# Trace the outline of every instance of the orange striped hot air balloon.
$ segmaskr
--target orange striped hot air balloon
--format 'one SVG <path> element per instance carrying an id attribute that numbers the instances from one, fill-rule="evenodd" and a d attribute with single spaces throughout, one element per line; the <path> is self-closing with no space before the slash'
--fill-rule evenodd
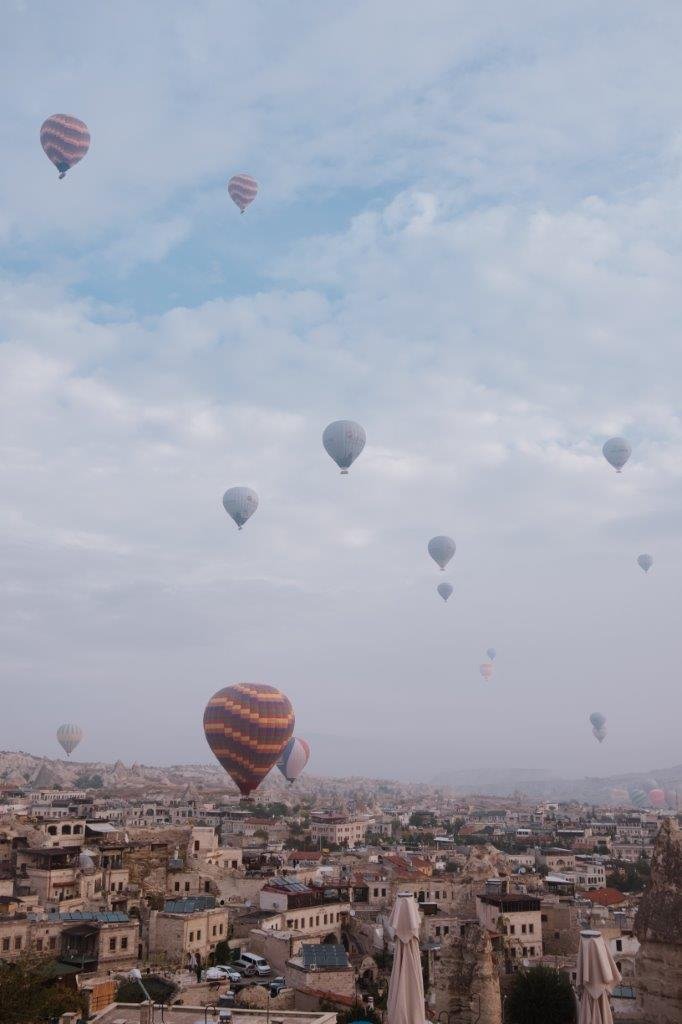
<path id="1" fill-rule="evenodd" d="M 232 176 L 228 183 L 228 191 L 230 196 L 243 214 L 248 206 L 253 202 L 257 195 L 258 191 L 258 184 L 252 176 L 243 173 Z"/>
<path id="2" fill-rule="evenodd" d="M 238 683 L 220 690 L 209 700 L 204 713 L 204 731 L 212 752 L 245 797 L 255 790 L 276 763 L 293 734 L 295 718 L 289 699 L 273 686 L 256 683 Z"/>
<path id="3" fill-rule="evenodd" d="M 90 135 L 86 123 L 72 116 L 61 114 L 56 114 L 46 119 L 41 127 L 40 138 L 42 147 L 50 160 L 59 170 L 59 179 L 63 178 L 68 170 L 82 159 L 88 151 L 90 143 Z"/>

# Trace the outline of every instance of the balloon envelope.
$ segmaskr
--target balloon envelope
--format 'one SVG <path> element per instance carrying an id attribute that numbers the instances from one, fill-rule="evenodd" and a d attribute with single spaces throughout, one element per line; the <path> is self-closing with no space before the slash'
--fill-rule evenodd
<path id="1" fill-rule="evenodd" d="M 480 665 L 479 670 L 481 675 L 484 679 L 488 680 L 492 677 L 493 671 L 493 666 L 491 662 L 485 662 Z"/>
<path id="2" fill-rule="evenodd" d="M 602 714 L 597 712 L 590 713 L 589 719 L 590 723 L 596 728 L 600 728 L 605 725 L 606 721 L 606 717 Z"/>
<path id="3" fill-rule="evenodd" d="M 59 743 L 68 755 L 77 747 L 83 738 L 83 732 L 81 728 L 74 724 L 68 723 L 62 725 L 58 728 L 56 736 Z"/>
<path id="4" fill-rule="evenodd" d="M 660 808 L 665 806 L 666 798 L 664 790 L 656 788 L 649 791 L 649 800 L 653 807 Z"/>
<path id="5" fill-rule="evenodd" d="M 456 548 L 454 540 L 448 536 L 440 535 L 431 539 L 428 543 L 428 552 L 433 559 L 439 566 L 443 571 L 454 555 Z"/>
<path id="6" fill-rule="evenodd" d="M 255 491 L 250 488 L 242 486 L 238 486 L 228 489 L 223 496 L 223 505 L 226 511 L 236 524 L 240 530 L 257 509 L 259 502 L 258 496 Z"/>
<path id="7" fill-rule="evenodd" d="M 291 703 L 285 695 L 270 685 L 254 683 L 239 683 L 219 690 L 207 704 L 204 714 L 204 729 L 207 741 L 217 759 L 244 796 L 253 791 L 276 763 L 293 733 L 295 718 Z"/>
<path id="8" fill-rule="evenodd" d="M 348 420 L 333 421 L 325 428 L 322 438 L 324 447 L 327 452 L 340 468 L 342 474 L 347 474 L 348 470 L 352 464 L 362 452 L 366 443 L 366 434 L 364 428 L 358 423 Z"/>
<path id="9" fill-rule="evenodd" d="M 310 755 L 310 746 L 306 741 L 297 737 L 292 737 L 287 744 L 280 758 L 277 763 L 277 767 L 285 778 L 292 784 L 297 779 L 307 765 Z"/>
<path id="10" fill-rule="evenodd" d="M 637 557 L 637 561 L 638 565 L 642 568 L 646 574 L 653 565 L 653 559 L 651 555 L 646 553 L 642 553 Z"/>
<path id="11" fill-rule="evenodd" d="M 494 661 L 496 657 L 496 652 L 495 648 L 491 647 L 487 649 L 486 653 L 490 661 Z"/>
<path id="12" fill-rule="evenodd" d="M 628 441 L 621 437 L 615 437 L 606 441 L 602 448 L 603 454 L 607 461 L 620 473 L 623 467 L 631 456 L 631 447 Z"/>
<path id="13" fill-rule="evenodd" d="M 63 178 L 68 170 L 82 159 L 87 153 L 90 143 L 90 135 L 86 123 L 72 116 L 61 114 L 55 114 L 45 120 L 41 127 L 40 136 L 41 145 L 50 160 L 60 172 L 59 177 Z"/>
<path id="14" fill-rule="evenodd" d="M 439 584 L 436 588 L 438 593 L 446 603 L 449 598 L 453 592 L 453 587 L 450 583 L 444 582 Z"/>
<path id="15" fill-rule="evenodd" d="M 592 728 L 593 734 L 601 744 L 608 733 L 604 725 L 597 727 Z"/>
<path id="16" fill-rule="evenodd" d="M 229 179 L 228 186 L 228 193 L 232 199 L 239 208 L 241 213 L 244 213 L 247 207 L 253 202 L 257 195 L 258 191 L 258 185 L 254 178 L 247 174 L 238 174 Z"/>

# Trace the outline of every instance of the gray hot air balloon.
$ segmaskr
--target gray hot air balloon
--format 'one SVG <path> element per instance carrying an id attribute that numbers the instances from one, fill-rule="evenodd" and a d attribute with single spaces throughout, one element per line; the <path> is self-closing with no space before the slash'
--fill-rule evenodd
<path id="1" fill-rule="evenodd" d="M 348 420 L 341 420 L 330 423 L 325 429 L 322 438 L 324 447 L 330 456 L 340 468 L 342 474 L 347 474 L 350 467 L 364 449 L 366 442 L 366 434 L 364 428 L 358 423 Z"/>
<path id="2" fill-rule="evenodd" d="M 604 457 L 616 470 L 619 474 L 630 457 L 631 453 L 631 447 L 627 440 L 621 437 L 615 437 L 606 441 L 602 449 Z"/>
<path id="3" fill-rule="evenodd" d="M 453 587 L 450 583 L 446 582 L 441 582 L 436 588 L 438 593 L 446 603 L 449 598 L 453 592 Z"/>
<path id="4" fill-rule="evenodd" d="M 651 555 L 646 553 L 641 553 L 637 558 L 637 562 L 644 572 L 647 573 L 653 565 L 653 559 Z"/>
<path id="5" fill-rule="evenodd" d="M 491 647 L 487 649 L 486 654 L 490 661 L 494 661 L 496 657 L 496 652 L 495 648 Z"/>
<path id="6" fill-rule="evenodd" d="M 596 712 L 590 713 L 589 720 L 594 728 L 600 728 L 604 726 L 606 722 L 606 717 L 602 713 Z"/>
<path id="7" fill-rule="evenodd" d="M 448 536 L 440 535 L 431 539 L 428 543 L 428 553 L 443 571 L 452 558 L 455 552 L 456 548 L 454 540 Z"/>
<path id="8" fill-rule="evenodd" d="M 600 726 L 592 729 L 594 735 L 598 740 L 601 743 L 604 739 L 607 733 L 605 726 Z"/>
<path id="9" fill-rule="evenodd" d="M 258 495 L 250 487 L 238 486 L 227 490 L 223 496 L 223 505 L 226 511 L 236 524 L 240 530 L 257 509 L 259 502 Z"/>
<path id="10" fill-rule="evenodd" d="M 77 747 L 83 738 L 83 732 L 81 728 L 74 724 L 67 723 L 60 726 L 57 731 L 57 740 L 69 757 L 71 752 Z"/>

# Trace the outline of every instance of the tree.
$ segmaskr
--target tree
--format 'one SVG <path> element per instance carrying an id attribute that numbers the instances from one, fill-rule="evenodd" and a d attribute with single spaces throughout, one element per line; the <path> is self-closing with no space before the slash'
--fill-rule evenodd
<path id="1" fill-rule="evenodd" d="M 142 981 L 145 988 L 155 1003 L 169 1003 L 178 990 L 178 986 L 174 983 L 154 975 L 144 975 Z M 117 1002 L 126 1003 L 139 1003 L 146 999 L 138 982 L 130 979 L 125 979 L 120 982 L 117 989 L 115 998 Z"/>
<path id="2" fill-rule="evenodd" d="M 27 953 L 14 962 L 0 962 L 0 1006 L 2 1010 L 2 1024 L 27 1024 L 59 1017 L 66 1012 L 84 1013 L 86 1008 L 85 998 L 73 988 L 59 980 L 49 980 L 54 977 L 53 961 Z"/>
<path id="3" fill-rule="evenodd" d="M 572 987 L 566 975 L 549 967 L 539 966 L 518 972 L 514 977 L 505 1006 L 507 1024 L 573 1024 L 576 1020 L 576 1003 Z"/>

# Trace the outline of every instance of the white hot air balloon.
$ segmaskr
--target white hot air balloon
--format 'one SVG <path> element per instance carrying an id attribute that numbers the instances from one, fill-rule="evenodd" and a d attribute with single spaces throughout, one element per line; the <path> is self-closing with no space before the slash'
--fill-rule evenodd
<path id="1" fill-rule="evenodd" d="M 607 731 L 604 725 L 598 727 L 594 727 L 592 731 L 594 735 L 598 740 L 601 744 L 606 736 Z"/>
<path id="2" fill-rule="evenodd" d="M 496 656 L 496 652 L 495 648 L 491 647 L 489 647 L 486 651 L 487 656 L 491 662 L 495 660 Z"/>
<path id="3" fill-rule="evenodd" d="M 646 553 L 641 553 L 637 558 L 637 562 L 641 569 L 646 573 L 650 570 L 653 565 L 653 559 L 651 555 Z"/>
<path id="4" fill-rule="evenodd" d="M 348 420 L 341 420 L 330 423 L 325 429 L 322 438 L 324 448 L 333 460 L 339 467 L 342 475 L 346 475 L 350 467 L 364 449 L 366 442 L 366 434 L 364 428 L 358 423 Z"/>
<path id="5" fill-rule="evenodd" d="M 484 662 L 479 666 L 479 670 L 480 674 L 486 681 L 490 680 L 493 674 L 493 664 L 490 662 Z"/>
<path id="6" fill-rule="evenodd" d="M 68 723 L 60 726 L 57 731 L 57 740 L 69 757 L 82 740 L 84 735 L 82 729 L 74 724 Z"/>
<path id="7" fill-rule="evenodd" d="M 456 548 L 454 540 L 448 536 L 440 535 L 431 539 L 428 543 L 428 553 L 443 571 L 454 555 Z"/>
<path id="8" fill-rule="evenodd" d="M 243 526 L 258 508 L 259 500 L 255 491 L 250 488 L 242 486 L 229 488 L 223 495 L 223 505 L 227 513 L 241 530 Z"/>
<path id="9" fill-rule="evenodd" d="M 621 437 L 615 437 L 606 441 L 602 449 L 604 457 L 609 463 L 619 474 L 630 457 L 631 453 L 631 447 L 628 441 Z"/>
<path id="10" fill-rule="evenodd" d="M 446 603 L 453 592 L 453 586 L 447 582 L 443 582 L 438 584 L 437 589 L 436 587 L 438 593 Z"/>

